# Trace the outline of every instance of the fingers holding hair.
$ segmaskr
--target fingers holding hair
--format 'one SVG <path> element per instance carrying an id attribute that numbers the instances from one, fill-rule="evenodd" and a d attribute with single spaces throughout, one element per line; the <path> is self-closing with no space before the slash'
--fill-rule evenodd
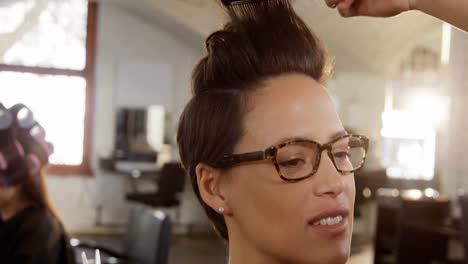
<path id="1" fill-rule="evenodd" d="M 336 8 L 340 2 L 341 1 L 343 0 L 325 0 L 326 3 L 328 7 L 332 8 Z"/>
<path id="2" fill-rule="evenodd" d="M 355 9 L 352 5 L 358 0 L 325 0 L 326 3 L 328 7 L 333 8 L 337 8 L 337 9 L 341 16 L 345 17 L 356 16 L 357 14 Z"/>
<path id="3" fill-rule="evenodd" d="M 353 5 L 355 2 L 355 0 L 341 0 L 337 6 L 337 9 L 341 16 L 346 17 L 357 16 L 356 11 Z"/>

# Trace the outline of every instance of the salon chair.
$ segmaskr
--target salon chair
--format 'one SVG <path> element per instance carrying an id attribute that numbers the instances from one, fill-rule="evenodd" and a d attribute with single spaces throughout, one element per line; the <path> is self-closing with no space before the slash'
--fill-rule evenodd
<path id="1" fill-rule="evenodd" d="M 93 241 L 84 241 L 76 239 L 72 239 L 69 243 L 74 247 L 76 262 L 81 264 L 81 254 L 84 250 L 87 256 L 94 256 L 94 250 L 99 249 L 101 253 L 101 257 L 102 263 L 149 264 L 167 264 L 169 253 L 172 234 L 172 226 L 170 218 L 164 212 L 140 205 L 134 205 L 131 209 L 126 237 L 124 243 L 124 252 L 119 252 L 113 249 L 100 245 Z"/>
<path id="2" fill-rule="evenodd" d="M 180 205 L 181 201 L 180 196 L 184 189 L 186 177 L 185 171 L 181 167 L 179 162 L 170 162 L 165 164 L 164 164 L 161 170 L 160 175 L 156 182 L 157 186 L 157 192 L 136 192 L 127 194 L 126 199 L 131 202 L 142 204 L 155 208 L 176 208 L 177 217 L 177 221 L 180 215 Z"/>
<path id="3" fill-rule="evenodd" d="M 378 198 L 378 207 L 377 228 L 374 247 L 374 264 L 392 263 L 403 264 L 416 263 L 420 264 L 451 263 L 459 263 L 449 258 L 448 249 L 450 240 L 455 239 L 459 236 L 459 232 L 454 228 L 448 224 L 450 219 L 450 205 L 448 200 L 428 198 L 423 197 L 415 199 L 408 199 L 397 195 L 394 196 L 383 196 Z"/>

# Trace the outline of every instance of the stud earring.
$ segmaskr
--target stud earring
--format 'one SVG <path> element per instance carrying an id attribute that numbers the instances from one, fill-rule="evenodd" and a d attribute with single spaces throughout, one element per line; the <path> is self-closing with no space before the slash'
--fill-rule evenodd
<path id="1" fill-rule="evenodd" d="M 218 211 L 221 213 L 223 213 L 225 211 L 224 207 L 219 207 Z"/>

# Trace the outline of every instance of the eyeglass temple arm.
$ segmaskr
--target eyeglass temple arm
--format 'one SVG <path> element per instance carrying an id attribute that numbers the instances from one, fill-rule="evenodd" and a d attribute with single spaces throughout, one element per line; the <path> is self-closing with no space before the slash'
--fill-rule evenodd
<path id="1" fill-rule="evenodd" d="M 231 164 L 243 162 L 254 161 L 265 160 L 266 156 L 265 152 L 261 151 L 256 151 L 258 152 L 252 152 L 241 154 L 237 154 L 226 156 L 222 161 L 226 164 Z"/>

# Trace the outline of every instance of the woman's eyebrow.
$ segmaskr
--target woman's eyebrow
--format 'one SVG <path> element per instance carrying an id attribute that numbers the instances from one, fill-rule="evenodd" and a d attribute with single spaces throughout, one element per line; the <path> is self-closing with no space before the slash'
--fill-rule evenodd
<path id="1" fill-rule="evenodd" d="M 271 147 L 276 146 L 283 143 L 291 141 L 299 140 L 314 141 L 314 140 L 308 137 L 302 136 L 288 136 L 290 137 L 286 137 L 279 139 L 281 140 L 274 141 L 276 142 L 268 147 Z"/>
<path id="2" fill-rule="evenodd" d="M 303 136 L 289 136 L 291 137 L 286 137 L 282 138 L 274 143 L 267 148 L 270 148 L 283 143 L 286 142 L 296 140 L 302 140 L 318 142 L 318 141 L 309 137 Z M 333 140 L 337 138 L 348 134 L 348 132 L 344 130 L 341 130 L 331 135 L 330 140 Z"/>
<path id="3" fill-rule="evenodd" d="M 344 130 L 341 130 L 333 134 L 330 138 L 330 140 L 332 140 L 336 139 L 340 137 L 348 134 L 348 132 Z"/>

